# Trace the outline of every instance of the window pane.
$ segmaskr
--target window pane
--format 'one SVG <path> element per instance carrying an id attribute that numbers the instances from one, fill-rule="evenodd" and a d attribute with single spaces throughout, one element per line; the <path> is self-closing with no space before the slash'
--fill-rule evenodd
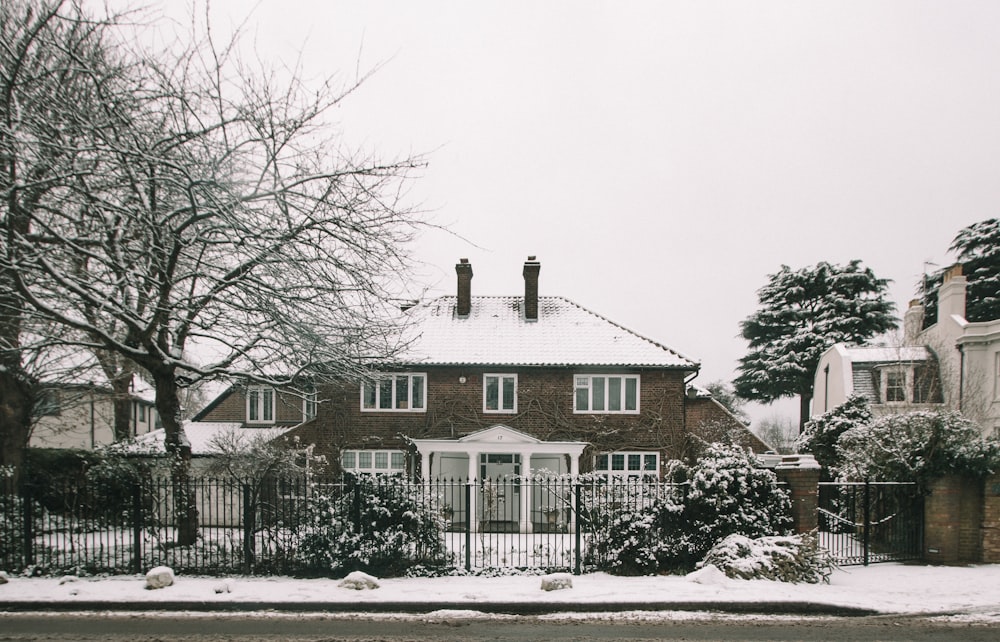
<path id="1" fill-rule="evenodd" d="M 621 411 L 621 395 L 622 391 L 621 386 L 623 380 L 619 377 L 608 377 L 608 411 Z"/>
<path id="2" fill-rule="evenodd" d="M 342 456 L 342 468 L 346 470 L 355 468 L 355 452 L 351 451 L 345 451 Z"/>
<path id="3" fill-rule="evenodd" d="M 256 390 L 250 390 L 248 393 L 248 421 L 257 421 L 259 414 L 258 408 L 259 392 Z"/>
<path id="4" fill-rule="evenodd" d="M 656 464 L 657 456 L 654 454 L 648 454 L 644 456 L 645 461 L 643 470 L 650 471 L 657 472 L 657 462 Z"/>
<path id="5" fill-rule="evenodd" d="M 605 377 L 593 377 L 591 385 L 592 393 L 592 411 L 605 411 Z"/>
<path id="6" fill-rule="evenodd" d="M 491 376 L 486 378 L 486 389 L 485 394 L 486 402 L 485 406 L 487 410 L 499 410 L 499 401 L 498 378 Z"/>
<path id="7" fill-rule="evenodd" d="M 612 470 L 620 471 L 625 469 L 625 454 L 612 454 L 611 458 L 612 460 Z"/>
<path id="8" fill-rule="evenodd" d="M 604 471 L 608 470 L 608 459 L 609 459 L 607 454 L 597 454 L 595 469 L 600 471 Z"/>
<path id="9" fill-rule="evenodd" d="M 412 409 L 425 409 L 425 394 L 424 396 L 425 377 L 421 375 L 415 375 L 411 377 L 412 383 Z"/>
<path id="10" fill-rule="evenodd" d="M 637 395 L 638 379 L 634 377 L 630 377 L 625 379 L 625 410 L 629 411 L 633 411 L 637 410 Z"/>
<path id="11" fill-rule="evenodd" d="M 393 380 L 391 379 L 386 379 L 379 382 L 379 408 L 384 409 L 392 409 Z"/>
<path id="12" fill-rule="evenodd" d="M 262 391 L 263 403 L 262 419 L 265 421 L 272 421 L 274 418 L 274 407 L 273 403 L 274 391 L 270 389 L 266 389 Z"/>
<path id="13" fill-rule="evenodd" d="M 365 382 L 363 385 L 363 408 L 374 409 L 376 406 L 376 386 L 371 382 Z"/>
<path id="14" fill-rule="evenodd" d="M 372 468 L 372 455 L 370 451 L 362 451 L 358 453 L 358 469 L 368 469 Z"/>
<path id="15" fill-rule="evenodd" d="M 888 372 L 886 379 L 886 401 L 891 402 L 899 402 L 906 401 L 905 386 L 905 377 L 904 373 L 898 372 Z"/>
<path id="16" fill-rule="evenodd" d="M 405 376 L 394 376 L 395 398 L 395 409 L 409 409 L 409 377 Z"/>
<path id="17" fill-rule="evenodd" d="M 588 398 L 588 388 L 576 388 L 576 410 L 581 411 L 589 411 Z"/>
<path id="18" fill-rule="evenodd" d="M 375 453 L 375 468 L 384 470 L 388 468 L 389 454 L 388 452 L 380 451 Z"/>
<path id="19" fill-rule="evenodd" d="M 515 377 L 507 377 L 503 379 L 503 410 L 514 410 L 515 405 L 514 401 L 515 389 Z"/>
<path id="20" fill-rule="evenodd" d="M 402 470 L 404 467 L 404 458 L 402 452 L 391 452 L 391 468 L 395 470 Z"/>
<path id="21" fill-rule="evenodd" d="M 641 456 L 638 454 L 628 454 L 628 471 L 637 471 L 641 470 Z"/>

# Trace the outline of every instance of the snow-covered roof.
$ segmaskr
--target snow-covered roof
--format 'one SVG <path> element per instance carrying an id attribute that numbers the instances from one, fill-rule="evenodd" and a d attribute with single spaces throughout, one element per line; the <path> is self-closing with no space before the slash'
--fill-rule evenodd
<path id="1" fill-rule="evenodd" d="M 457 296 L 442 296 L 408 310 L 409 330 L 414 338 L 400 359 L 402 363 L 434 365 L 575 366 L 579 365 L 649 367 L 698 369 L 697 362 L 670 348 L 627 329 L 563 297 L 541 296 L 538 301 L 538 320 L 525 320 L 523 310 L 523 298 L 515 296 L 472 296 L 470 314 L 460 318 L 456 312 Z"/>
<path id="2" fill-rule="evenodd" d="M 846 347 L 845 351 L 853 363 L 896 363 L 901 362 L 908 363 L 926 361 L 931 358 L 931 352 L 924 346 L 905 346 L 903 347 Z"/>
<path id="3" fill-rule="evenodd" d="M 230 431 L 239 431 L 240 436 L 245 437 L 248 446 L 250 439 L 262 438 L 267 441 L 278 438 L 293 428 L 288 426 L 255 428 L 245 427 L 239 422 L 207 422 L 191 421 L 185 423 L 183 427 L 192 449 L 192 455 L 213 455 L 219 453 L 212 447 L 213 439 Z M 162 428 L 142 435 L 120 448 L 129 454 L 165 454 L 165 432 Z"/>

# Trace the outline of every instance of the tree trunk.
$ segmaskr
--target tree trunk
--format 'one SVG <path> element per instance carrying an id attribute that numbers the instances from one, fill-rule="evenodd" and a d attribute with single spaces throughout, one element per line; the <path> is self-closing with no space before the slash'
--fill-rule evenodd
<path id="1" fill-rule="evenodd" d="M 116 377 L 112 379 L 114 419 L 113 432 L 115 442 L 120 442 L 132 437 L 131 421 L 133 412 L 130 390 L 133 375 L 131 371 L 125 370 Z"/>
<path id="2" fill-rule="evenodd" d="M 10 488 L 16 489 L 21 474 L 25 450 L 30 436 L 34 386 L 24 374 L 3 369 L 0 373 L 0 468 L 10 468 Z"/>
<path id="3" fill-rule="evenodd" d="M 165 431 L 165 445 L 171 468 L 171 479 L 174 502 L 174 518 L 176 525 L 176 545 L 187 546 L 196 543 L 199 527 L 199 516 L 190 477 L 191 446 L 182 428 L 178 388 L 173 368 L 151 371 L 156 392 L 156 406 Z"/>

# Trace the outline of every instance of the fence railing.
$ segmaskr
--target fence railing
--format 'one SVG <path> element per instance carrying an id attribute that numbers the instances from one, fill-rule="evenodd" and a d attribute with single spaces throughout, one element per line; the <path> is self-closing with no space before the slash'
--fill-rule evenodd
<path id="1" fill-rule="evenodd" d="M 686 486 L 629 479 L 603 480 L 562 477 L 412 482 L 396 477 L 374 477 L 364 489 L 354 478 L 328 479 L 306 476 L 259 480 L 189 478 L 182 489 L 169 478 L 159 477 L 119 481 L 93 481 L 0 488 L 0 568 L 15 570 L 36 568 L 48 572 L 126 573 L 166 564 L 181 572 L 209 574 L 240 573 L 318 574 L 327 571 L 303 552 L 304 541 L 324 526 L 359 533 L 378 527 L 378 513 L 410 501 L 396 521 L 407 524 L 406 511 L 430 515 L 435 544 L 420 553 L 420 563 L 437 567 L 475 569 L 498 567 L 534 568 L 580 572 L 604 567 L 602 548 L 594 543 L 617 513 L 638 510 L 661 497 L 684 494 Z M 179 494 L 191 498 L 197 510 L 197 540 L 183 545 L 179 540 L 186 511 L 177 507 Z"/>
<path id="2" fill-rule="evenodd" d="M 878 562 L 921 559 L 923 548 L 923 497 L 914 482 L 819 482 L 819 513 L 818 517 L 820 542 L 830 553 L 836 562 L 843 565 L 867 564 Z"/>

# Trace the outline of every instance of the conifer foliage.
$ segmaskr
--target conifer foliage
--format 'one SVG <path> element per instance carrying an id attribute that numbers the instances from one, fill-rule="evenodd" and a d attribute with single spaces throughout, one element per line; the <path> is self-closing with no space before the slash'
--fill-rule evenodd
<path id="1" fill-rule="evenodd" d="M 740 360 L 739 373 L 733 383 L 737 394 L 744 399 L 771 402 L 782 397 L 798 395 L 800 399 L 800 426 L 808 414 L 814 375 L 821 354 L 836 342 L 859 343 L 897 327 L 894 304 L 886 298 L 889 281 L 878 277 L 858 259 L 843 265 L 824 262 L 797 270 L 783 265 L 778 272 L 769 276 L 767 284 L 758 291 L 760 309 L 741 323 L 741 334 L 749 343 L 748 353 Z"/>
<path id="2" fill-rule="evenodd" d="M 1000 318 L 1000 219 L 994 218 L 978 222 L 960 230 L 953 240 L 949 250 L 956 253 L 968 282 L 966 309 L 966 319 L 973 322 L 990 321 Z M 923 298 L 926 324 L 934 323 L 937 317 L 937 295 L 943 280 L 944 269 L 926 278 L 923 289 Z"/>

